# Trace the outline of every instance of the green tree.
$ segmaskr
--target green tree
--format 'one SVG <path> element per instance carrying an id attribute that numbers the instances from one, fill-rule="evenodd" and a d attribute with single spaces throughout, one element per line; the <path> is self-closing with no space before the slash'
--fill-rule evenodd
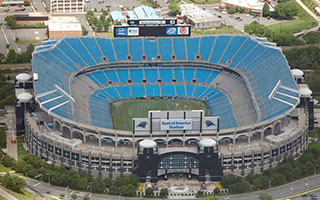
<path id="1" fill-rule="evenodd" d="M 88 35 L 88 31 L 84 26 L 80 26 L 82 27 L 82 34 L 83 36 Z"/>
<path id="2" fill-rule="evenodd" d="M 97 24 L 97 30 L 96 28 L 97 32 L 102 32 L 103 26 L 103 22 L 102 21 L 98 21 Z"/>
<path id="3" fill-rule="evenodd" d="M 146 188 L 145 192 L 145 196 L 148 197 L 152 197 L 154 195 L 154 191 L 153 188 L 149 187 L 147 188 Z"/>
<path id="4" fill-rule="evenodd" d="M 169 10 L 170 14 L 175 15 L 177 15 L 179 12 L 179 6 L 177 2 L 175 1 L 170 1 L 169 8 Z"/>
<path id="5" fill-rule="evenodd" d="M 260 37 L 269 37 L 271 36 L 271 32 L 267 27 L 263 25 L 258 23 L 257 21 L 253 21 L 252 23 L 245 25 L 244 30 L 247 33 L 251 35 L 254 35 Z"/>
<path id="6" fill-rule="evenodd" d="M 22 193 L 23 189 L 26 187 L 26 183 L 23 179 L 13 175 L 11 175 L 8 173 L 2 177 L 1 180 L 1 184 L 6 188 L 13 191 L 18 193 Z"/>
<path id="7" fill-rule="evenodd" d="M 100 21 L 103 22 L 107 19 L 106 18 L 105 15 L 101 15 L 100 17 Z"/>
<path id="8" fill-rule="evenodd" d="M 168 196 L 169 192 L 167 188 L 162 188 L 160 191 L 160 197 L 162 198 L 166 198 Z"/>
<path id="9" fill-rule="evenodd" d="M 288 2 L 282 2 L 277 4 L 275 7 L 274 17 L 278 19 L 291 19 L 295 16 L 297 16 L 298 12 L 298 8 L 295 2 L 291 1 L 286 1 Z"/>
<path id="10" fill-rule="evenodd" d="M 273 16 L 272 15 L 271 11 L 270 13 L 270 8 L 268 4 L 266 2 L 263 7 L 263 11 L 262 14 L 263 12 L 263 17 Z"/>
<path id="11" fill-rule="evenodd" d="M 86 195 L 86 196 L 83 197 L 83 200 L 90 200 L 90 197 Z"/>
<path id="12" fill-rule="evenodd" d="M 79 197 L 78 196 L 76 193 L 73 193 L 71 196 L 72 199 L 75 200 Z"/>
<path id="13" fill-rule="evenodd" d="M 220 200 L 215 196 L 208 196 L 204 199 L 207 200 Z"/>
<path id="14" fill-rule="evenodd" d="M 307 41 L 306 42 L 306 43 L 311 44 L 316 44 L 320 43 L 320 32 L 318 31 L 314 31 L 310 32 L 303 36 L 303 40 Z M 315 148 L 311 150 L 316 150 Z"/>
<path id="15" fill-rule="evenodd" d="M 220 189 L 219 188 L 215 188 L 213 192 L 214 192 L 215 195 L 218 195 L 220 193 Z"/>
<path id="16" fill-rule="evenodd" d="M 95 178 L 93 179 L 91 184 L 92 190 L 92 192 L 101 193 L 103 193 L 106 188 L 106 182 L 100 177 Z"/>
<path id="17" fill-rule="evenodd" d="M 260 200 L 272 200 L 272 196 L 269 195 L 265 193 L 261 193 L 261 195 L 260 193 L 258 197 L 259 199 Z"/>

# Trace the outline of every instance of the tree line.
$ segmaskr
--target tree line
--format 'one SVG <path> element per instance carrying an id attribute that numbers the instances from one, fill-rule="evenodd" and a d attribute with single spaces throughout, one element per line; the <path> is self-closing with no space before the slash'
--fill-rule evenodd
<path id="1" fill-rule="evenodd" d="M 95 16 L 93 11 L 88 11 L 86 15 L 86 18 L 94 31 L 99 32 L 108 32 L 111 22 L 112 21 L 110 16 L 109 15 L 108 17 L 109 13 L 107 10 L 103 10 L 102 13 L 99 18 Z"/>

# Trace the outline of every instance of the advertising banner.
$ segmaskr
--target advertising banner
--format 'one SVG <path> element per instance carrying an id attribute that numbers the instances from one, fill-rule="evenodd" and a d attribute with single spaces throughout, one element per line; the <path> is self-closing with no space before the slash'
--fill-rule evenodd
<path id="1" fill-rule="evenodd" d="M 131 28 L 133 27 L 129 27 L 128 30 L 128 34 L 127 32 L 128 36 L 139 36 L 139 28 L 137 27 Z"/>
<path id="2" fill-rule="evenodd" d="M 191 130 L 192 128 L 192 119 L 168 119 L 170 120 L 165 119 L 161 119 L 160 124 L 160 129 L 163 130 Z"/>

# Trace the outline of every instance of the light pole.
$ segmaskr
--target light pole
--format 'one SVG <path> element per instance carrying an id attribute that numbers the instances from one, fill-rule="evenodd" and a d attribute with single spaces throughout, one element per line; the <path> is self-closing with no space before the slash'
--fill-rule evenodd
<path id="1" fill-rule="evenodd" d="M 68 199 L 67 195 L 67 191 L 69 187 L 68 185 L 65 190 L 65 195 L 66 199 Z"/>

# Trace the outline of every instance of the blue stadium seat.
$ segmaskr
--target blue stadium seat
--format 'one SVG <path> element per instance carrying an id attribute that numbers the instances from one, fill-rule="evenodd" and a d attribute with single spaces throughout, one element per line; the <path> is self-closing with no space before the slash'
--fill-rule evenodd
<path id="1" fill-rule="evenodd" d="M 171 97 L 176 96 L 175 94 L 175 90 L 173 85 L 162 84 L 161 86 L 162 96 L 165 97 Z"/>
<path id="2" fill-rule="evenodd" d="M 129 41 L 130 53 L 132 57 L 132 61 L 141 61 L 142 59 L 142 55 L 143 51 L 142 46 L 142 39 L 132 38 L 133 39 L 129 39 Z"/>
<path id="3" fill-rule="evenodd" d="M 160 77 L 161 78 L 163 82 L 171 82 L 173 77 L 173 75 L 172 68 L 164 69 L 166 68 L 161 68 L 159 69 Z"/>
<path id="4" fill-rule="evenodd" d="M 121 85 L 116 87 L 118 91 L 122 98 L 129 98 L 131 97 L 130 92 L 130 87 L 126 85 L 124 86 Z"/>
<path id="5" fill-rule="evenodd" d="M 191 84 L 186 84 L 186 86 L 187 96 L 192 97 L 193 92 L 195 85 Z"/>
<path id="6" fill-rule="evenodd" d="M 132 69 L 128 70 L 130 71 L 130 77 L 133 81 L 135 83 L 141 83 L 144 77 L 143 76 L 143 70 L 141 69 Z"/>
<path id="7" fill-rule="evenodd" d="M 177 96 L 184 97 L 186 96 L 185 87 L 185 85 L 183 84 L 176 84 L 176 86 Z"/>
<path id="8" fill-rule="evenodd" d="M 75 52 L 66 42 L 67 41 L 63 40 L 57 45 L 57 49 L 58 48 L 63 52 L 70 58 L 68 59 L 74 60 L 72 61 L 76 63 L 80 66 L 83 67 L 87 65 Z"/>
<path id="9" fill-rule="evenodd" d="M 232 37 L 233 36 L 227 36 L 222 35 L 218 36 L 215 42 L 215 45 L 213 49 L 210 61 L 212 63 L 218 63 L 225 49 L 229 43 L 229 42 Z"/>
<path id="10" fill-rule="evenodd" d="M 200 50 L 201 60 L 208 61 L 212 48 L 213 49 L 215 38 L 216 40 L 216 36 L 203 36 L 202 38 L 201 36 Z"/>
<path id="11" fill-rule="evenodd" d="M 190 81 L 194 78 L 194 74 L 195 70 L 194 68 L 184 68 L 184 75 L 185 81 Z"/>
<path id="12" fill-rule="evenodd" d="M 125 83 L 126 83 L 129 78 L 129 76 L 128 69 L 118 69 L 115 71 L 117 71 L 120 81 L 120 82 Z"/>
<path id="13" fill-rule="evenodd" d="M 70 45 L 77 53 L 87 65 L 91 66 L 96 64 L 95 60 L 93 59 L 85 47 L 84 47 L 79 38 L 66 38 L 66 42 L 70 44 Z"/>
<path id="14" fill-rule="evenodd" d="M 204 69 L 198 68 L 197 67 L 196 72 L 195 78 L 196 78 L 198 82 L 205 83 L 207 79 L 211 72 L 212 71 L 208 69 Z"/>
<path id="15" fill-rule="evenodd" d="M 116 70 L 105 70 L 104 72 L 110 81 L 111 79 L 113 83 L 118 83 L 119 81 L 119 80 L 115 71 Z"/>
<path id="16" fill-rule="evenodd" d="M 153 40 L 145 38 L 144 41 L 144 51 L 148 61 L 151 61 L 152 59 L 156 60 L 157 58 L 157 41 L 155 40 Z"/>
<path id="17" fill-rule="evenodd" d="M 195 60 L 196 54 L 198 54 L 199 44 L 199 40 L 201 40 L 197 37 L 195 38 L 187 38 L 186 40 L 187 44 L 187 48 L 188 60 L 192 61 Z"/>
<path id="18" fill-rule="evenodd" d="M 241 46 L 247 38 L 246 36 L 234 36 L 231 40 L 231 41 L 228 45 L 223 56 L 220 61 L 220 63 L 225 63 L 229 60 L 231 60 L 231 59 L 240 48 Z"/>
<path id="19" fill-rule="evenodd" d="M 176 55 L 176 59 L 181 60 L 186 60 L 186 51 L 185 42 L 184 38 L 173 38 L 174 52 Z"/>
<path id="20" fill-rule="evenodd" d="M 97 63 L 102 63 L 102 61 L 103 63 L 102 54 L 100 50 L 95 39 L 96 38 L 82 37 L 80 39 L 87 49 L 88 51 L 89 49 L 90 53 L 94 58 Z"/>
<path id="21" fill-rule="evenodd" d="M 116 60 L 115 53 L 112 46 L 111 41 L 110 39 L 104 38 L 96 38 L 98 45 L 99 43 L 100 48 L 102 51 L 105 57 L 107 57 L 108 61 L 111 62 L 115 62 Z"/>
<path id="22" fill-rule="evenodd" d="M 146 68 L 145 70 L 144 68 L 145 78 L 149 81 L 147 82 L 154 83 L 157 81 L 158 77 L 158 70 L 155 68 Z"/>
<path id="23" fill-rule="evenodd" d="M 147 96 L 150 97 L 158 97 L 162 96 L 160 94 L 160 90 L 159 85 L 153 85 L 147 84 L 149 85 L 146 85 L 147 92 Z"/>
<path id="24" fill-rule="evenodd" d="M 172 48 L 172 42 L 171 38 L 158 38 L 159 48 L 159 52 L 161 56 L 161 59 L 164 61 L 169 61 L 171 60 Z"/>
<path id="25" fill-rule="evenodd" d="M 118 60 L 127 60 L 128 50 L 128 44 L 127 39 L 113 39 L 112 41 L 116 55 Z"/>
<path id="26" fill-rule="evenodd" d="M 184 81 L 183 77 L 182 70 L 181 68 L 174 68 L 174 76 L 177 80 L 179 82 L 183 82 Z"/>
<path id="27" fill-rule="evenodd" d="M 145 89 L 144 85 L 133 85 L 131 86 L 132 90 L 132 96 L 135 97 L 143 97 L 147 94 L 145 94 Z"/>
<path id="28" fill-rule="evenodd" d="M 92 75 L 95 76 L 96 80 L 100 83 L 104 85 L 106 85 L 108 82 L 108 80 L 105 74 L 103 73 L 105 72 L 100 71 L 99 71 L 92 72 Z"/>

